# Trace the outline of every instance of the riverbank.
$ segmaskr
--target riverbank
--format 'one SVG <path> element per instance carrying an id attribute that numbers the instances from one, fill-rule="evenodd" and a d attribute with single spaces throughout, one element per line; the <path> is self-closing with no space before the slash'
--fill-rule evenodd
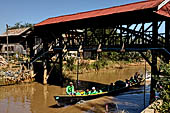
<path id="1" fill-rule="evenodd" d="M 2 66 L 0 66 L 1 71 L 0 72 L 0 86 L 9 85 L 11 85 L 23 83 L 30 83 L 34 81 L 35 79 L 35 74 L 33 75 L 31 70 L 27 69 L 25 65 L 23 65 L 16 61 L 17 62 L 12 61 L 14 62 L 10 62 L 8 65 Z M 144 61 L 138 62 L 130 62 L 132 63 L 125 61 L 118 61 L 116 62 L 105 60 L 98 61 L 94 60 L 80 60 L 79 64 L 79 68 L 78 73 L 80 75 L 85 74 L 102 73 L 105 71 L 112 70 L 116 70 L 125 69 L 131 66 L 144 66 L 145 64 L 145 62 Z M 75 62 L 74 67 L 71 71 L 67 66 L 66 68 L 67 63 L 65 61 L 64 63 L 63 69 L 64 77 L 64 78 L 69 79 L 75 78 L 75 75 L 77 75 L 77 62 Z M 135 72 L 131 75 L 132 76 L 133 76 Z M 74 74 L 74 78 L 73 76 Z M 148 64 L 147 65 L 148 67 Z M 66 83 L 67 85 L 67 82 Z"/>
<path id="2" fill-rule="evenodd" d="M 25 65 L 24 64 L 26 63 L 22 62 L 21 62 L 17 60 L 11 60 L 8 62 L 1 56 L 2 57 L 1 60 L 2 63 L 2 58 L 3 58 L 3 62 L 7 62 L 2 64 L 1 62 L 0 69 L 0 86 L 15 85 L 13 84 L 28 83 L 33 82 L 35 80 L 34 77 L 35 75 L 32 74 L 32 70 L 28 69 L 29 68 Z"/>
<path id="3" fill-rule="evenodd" d="M 125 66 L 132 65 L 139 65 L 144 64 L 145 61 L 144 60 L 139 53 L 134 52 L 126 53 L 121 53 L 113 52 L 107 53 L 109 52 L 102 52 L 104 53 L 100 54 L 100 58 L 97 60 L 93 60 L 87 59 L 87 60 L 71 57 L 67 59 L 64 62 L 63 69 L 66 74 L 70 74 L 77 73 L 77 72 L 82 74 L 83 73 L 96 72 L 102 69 L 104 69 L 104 70 L 116 68 L 121 69 L 125 67 Z"/>

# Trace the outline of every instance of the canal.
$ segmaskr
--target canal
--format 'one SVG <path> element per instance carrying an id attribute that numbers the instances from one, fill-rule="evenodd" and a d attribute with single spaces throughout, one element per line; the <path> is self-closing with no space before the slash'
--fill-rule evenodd
<path id="1" fill-rule="evenodd" d="M 144 107 L 144 87 L 142 86 L 138 88 L 131 89 L 130 91 L 126 92 L 114 97 L 110 96 L 107 96 L 84 102 L 73 105 L 63 107 L 59 108 L 56 108 L 56 103 L 53 97 L 53 96 L 58 95 L 64 94 L 65 92 L 65 88 L 62 88 L 58 86 L 52 85 L 43 85 L 39 83 L 35 82 L 34 83 L 17 85 L 5 86 L 1 86 L 0 89 L 0 113 L 101 113 L 106 111 L 106 107 L 109 111 L 109 113 L 113 113 L 122 110 L 129 113 L 137 113 L 141 112 Z M 112 82 L 114 82 L 117 80 L 124 80 L 129 78 L 134 75 L 134 73 L 137 71 L 143 74 L 145 69 L 144 66 L 131 66 L 121 69 L 114 69 L 104 70 L 97 72 L 88 73 L 82 74 L 79 75 L 79 87 L 85 86 L 90 87 L 94 86 L 98 88 L 100 88 L 103 86 L 108 85 Z M 146 88 L 146 105 L 148 105 L 149 101 L 149 85 L 147 85 Z M 71 76 L 72 79 L 76 79 L 76 74 Z"/>

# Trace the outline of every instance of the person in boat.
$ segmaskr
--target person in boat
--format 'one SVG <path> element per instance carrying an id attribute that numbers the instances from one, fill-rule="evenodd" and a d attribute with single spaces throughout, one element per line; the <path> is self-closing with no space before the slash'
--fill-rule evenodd
<path id="1" fill-rule="evenodd" d="M 143 80 L 143 74 L 141 74 L 138 76 L 138 80 L 141 81 Z"/>
<path id="2" fill-rule="evenodd" d="M 102 93 L 104 91 L 100 90 L 99 89 L 98 93 Z"/>
<path id="3" fill-rule="evenodd" d="M 85 90 L 84 95 L 90 95 L 91 93 L 92 92 L 88 89 L 86 89 L 86 92 Z"/>
<path id="4" fill-rule="evenodd" d="M 127 78 L 125 81 L 126 81 L 126 87 L 130 86 L 130 82 Z"/>
<path id="5" fill-rule="evenodd" d="M 111 83 L 108 87 L 108 92 L 111 91 L 113 91 L 115 89 L 113 83 Z"/>
<path id="6" fill-rule="evenodd" d="M 139 74 L 137 71 L 134 76 L 134 82 L 137 83 L 138 82 Z"/>
<path id="7" fill-rule="evenodd" d="M 67 95 L 74 95 L 74 87 L 73 82 L 70 82 L 68 86 L 66 87 L 66 91 Z"/>
<path id="8" fill-rule="evenodd" d="M 96 87 L 92 87 L 91 95 L 92 94 L 97 94 L 98 93 L 96 89 L 94 88 Z"/>
<path id="9" fill-rule="evenodd" d="M 75 94 L 76 96 L 80 96 L 82 94 L 77 90 L 76 89 Z"/>
<path id="10" fill-rule="evenodd" d="M 134 80 L 132 76 L 129 81 L 130 83 L 131 86 L 134 82 Z"/>

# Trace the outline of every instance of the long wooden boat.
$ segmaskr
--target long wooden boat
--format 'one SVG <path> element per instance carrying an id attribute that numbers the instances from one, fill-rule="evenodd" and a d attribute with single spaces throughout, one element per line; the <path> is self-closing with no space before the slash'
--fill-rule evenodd
<path id="1" fill-rule="evenodd" d="M 80 96 L 72 95 L 74 96 L 68 95 L 62 95 L 54 96 L 55 101 L 57 102 L 57 105 L 62 107 L 62 106 L 75 104 L 81 100 L 89 100 L 98 98 L 104 96 L 115 96 L 123 92 L 124 92 L 128 91 L 131 87 L 135 87 L 140 86 L 140 85 L 142 81 L 141 81 L 137 83 L 134 83 L 134 84 L 130 86 L 117 89 L 116 89 L 112 91 L 99 93 L 98 94 L 84 95 L 78 95 Z"/>

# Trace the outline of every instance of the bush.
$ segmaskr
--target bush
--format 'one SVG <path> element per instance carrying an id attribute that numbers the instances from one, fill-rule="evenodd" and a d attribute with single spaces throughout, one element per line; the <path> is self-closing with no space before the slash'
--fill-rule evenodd
<path id="1" fill-rule="evenodd" d="M 170 110 L 170 64 L 166 64 L 162 63 L 161 62 L 160 69 L 162 73 L 162 76 L 160 77 L 154 78 L 158 81 L 156 91 L 159 92 L 160 96 L 160 99 L 163 100 L 163 104 L 162 105 L 158 110 L 159 112 L 164 113 L 168 113 Z"/>
<path id="2" fill-rule="evenodd" d="M 96 70 L 99 70 L 101 67 L 100 61 L 97 61 L 92 64 L 92 68 Z"/>
<path id="3" fill-rule="evenodd" d="M 80 63 L 80 69 L 84 69 L 89 70 L 90 68 L 90 64 L 88 62 L 84 62 L 84 61 Z"/>
<path id="4" fill-rule="evenodd" d="M 135 52 L 126 52 L 122 53 L 118 52 L 108 52 L 106 56 L 106 52 L 104 56 L 106 57 L 104 58 L 107 58 L 113 61 L 123 61 L 121 60 L 131 62 L 135 61 L 139 61 L 143 58 L 142 57 L 139 53 Z"/>
<path id="5" fill-rule="evenodd" d="M 67 61 L 66 65 L 66 69 L 71 70 L 69 71 L 73 71 L 74 67 L 75 69 L 74 61 L 75 63 L 75 59 L 71 57 L 72 58 L 67 59 L 66 61 Z"/>

